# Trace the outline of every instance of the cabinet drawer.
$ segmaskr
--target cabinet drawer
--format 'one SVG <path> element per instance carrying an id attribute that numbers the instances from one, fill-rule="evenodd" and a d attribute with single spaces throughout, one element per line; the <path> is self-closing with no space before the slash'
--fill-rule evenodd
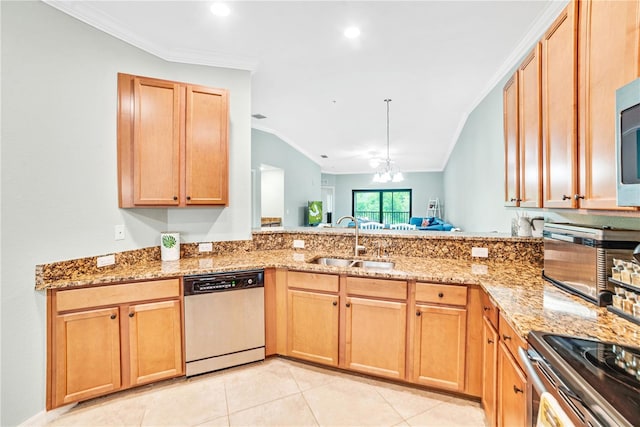
<path id="1" fill-rule="evenodd" d="M 403 281 L 379 279 L 358 277 L 347 277 L 346 286 L 348 296 L 349 295 L 357 295 L 395 299 L 406 300 L 407 296 L 407 283 Z"/>
<path id="2" fill-rule="evenodd" d="M 493 302 L 487 293 L 483 291 L 481 294 L 481 300 L 483 311 L 483 316 L 488 319 L 488 320 L 495 329 L 498 329 L 498 322 L 499 310 Z"/>
<path id="3" fill-rule="evenodd" d="M 97 287 L 65 290 L 56 292 L 56 311 L 60 312 L 98 306 L 114 305 L 137 301 L 179 297 L 181 293 L 180 278 L 169 279 L 116 285 L 105 285 Z"/>
<path id="4" fill-rule="evenodd" d="M 527 348 L 527 344 L 526 343 L 506 320 L 501 316 L 499 316 L 499 331 L 500 339 L 505 345 L 514 357 L 514 358 L 519 364 L 518 347 Z"/>
<path id="5" fill-rule="evenodd" d="M 339 292 L 339 276 L 336 275 L 289 271 L 287 277 L 287 283 L 289 288 L 295 288 L 315 290 L 329 292 Z"/>
<path id="6" fill-rule="evenodd" d="M 467 303 L 467 287 L 462 285 L 461 286 L 426 283 L 421 283 L 419 281 L 416 285 L 416 301 L 419 302 L 435 303 L 440 304 L 465 306 Z"/>

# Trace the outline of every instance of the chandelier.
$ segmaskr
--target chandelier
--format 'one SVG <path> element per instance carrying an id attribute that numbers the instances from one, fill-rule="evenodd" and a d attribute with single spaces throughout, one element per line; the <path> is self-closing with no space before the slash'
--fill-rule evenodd
<path id="1" fill-rule="evenodd" d="M 387 158 L 381 161 L 382 165 L 378 169 L 374 175 L 373 182 L 378 183 L 386 183 L 390 181 L 395 182 L 400 182 L 404 180 L 403 174 L 394 166 L 389 154 L 389 104 L 392 99 L 385 99 L 387 114 L 386 132 L 387 150 Z"/>

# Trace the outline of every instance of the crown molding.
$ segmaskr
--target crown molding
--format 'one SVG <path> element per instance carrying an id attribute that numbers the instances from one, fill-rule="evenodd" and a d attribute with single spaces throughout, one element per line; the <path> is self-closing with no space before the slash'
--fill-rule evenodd
<path id="1" fill-rule="evenodd" d="M 520 63 L 522 59 L 543 36 L 569 2 L 574 0 L 552 0 L 535 21 L 530 29 L 520 41 L 479 95 L 471 105 L 468 111 L 463 112 L 448 152 L 443 161 L 442 170 L 444 170 L 459 138 L 470 115 L 503 78 L 515 68 Z"/>
<path id="2" fill-rule="evenodd" d="M 258 65 L 258 60 L 248 57 L 224 54 L 219 52 L 193 49 L 168 49 L 138 36 L 112 17 L 104 13 L 92 6 L 91 2 L 62 0 L 41 0 L 46 4 L 97 29 L 151 54 L 167 61 L 180 63 L 218 67 L 251 71 L 255 71 Z"/>

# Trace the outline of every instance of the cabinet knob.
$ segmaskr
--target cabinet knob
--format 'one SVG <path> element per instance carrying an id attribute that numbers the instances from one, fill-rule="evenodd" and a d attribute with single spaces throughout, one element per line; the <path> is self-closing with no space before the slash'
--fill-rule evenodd
<path id="1" fill-rule="evenodd" d="M 176 201 L 178 200 L 178 197 L 177 196 L 173 196 L 173 200 Z"/>
<path id="2" fill-rule="evenodd" d="M 486 306 L 484 306 L 483 309 L 485 311 L 489 311 L 490 309 L 490 307 Z"/>
<path id="3" fill-rule="evenodd" d="M 487 343 L 489 344 L 493 344 L 495 342 L 491 339 L 487 339 Z"/>
<path id="4" fill-rule="evenodd" d="M 441 292 L 437 294 L 439 295 L 438 296 L 439 298 L 443 298 L 444 296 L 445 295 Z"/>
<path id="5" fill-rule="evenodd" d="M 352 305 L 350 303 L 346 303 L 346 307 L 348 308 Z"/>
<path id="6" fill-rule="evenodd" d="M 574 197 L 575 200 L 583 199 L 586 197 L 583 195 L 575 194 Z"/>
<path id="7" fill-rule="evenodd" d="M 333 306 L 337 306 L 338 302 L 337 304 L 337 301 L 333 301 L 332 304 Z"/>
<path id="8" fill-rule="evenodd" d="M 420 311 L 416 311 L 416 316 L 421 316 L 421 312 Z"/>
<path id="9" fill-rule="evenodd" d="M 191 200 L 191 197 L 189 196 L 186 197 L 187 200 Z"/>
<path id="10" fill-rule="evenodd" d="M 511 340 L 511 336 L 510 336 L 503 334 L 502 336 L 505 341 Z"/>
<path id="11" fill-rule="evenodd" d="M 515 198 L 512 198 L 511 197 L 510 202 L 514 202 L 518 199 Z"/>
<path id="12" fill-rule="evenodd" d="M 129 315 L 130 318 L 133 318 L 135 314 L 135 312 L 130 312 Z"/>
<path id="13" fill-rule="evenodd" d="M 570 200 L 571 198 L 571 197 L 567 195 L 563 195 L 562 198 L 562 200 Z"/>
<path id="14" fill-rule="evenodd" d="M 518 388 L 515 384 L 513 387 L 514 394 L 515 393 L 523 393 L 523 389 Z"/>
<path id="15" fill-rule="evenodd" d="M 115 314 L 111 314 L 110 319 L 116 319 L 117 315 Z"/>

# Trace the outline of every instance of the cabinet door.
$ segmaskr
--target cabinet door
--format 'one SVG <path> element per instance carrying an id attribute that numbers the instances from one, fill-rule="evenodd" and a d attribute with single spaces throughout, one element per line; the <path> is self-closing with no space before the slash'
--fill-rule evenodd
<path id="1" fill-rule="evenodd" d="M 346 368 L 354 370 L 403 380 L 405 376 L 406 340 L 406 303 L 357 298 L 346 298 L 346 332 L 345 336 Z"/>
<path id="2" fill-rule="evenodd" d="M 416 312 L 417 321 L 415 330 L 414 352 L 414 382 L 451 390 L 464 391 L 466 334 L 466 309 L 462 308 L 442 307 L 422 305 L 416 305 Z"/>
<path id="3" fill-rule="evenodd" d="M 518 146 L 519 142 L 518 115 L 518 74 L 516 73 L 506 84 L 503 91 L 503 102 L 505 150 L 505 206 L 518 206 L 520 185 L 519 166 L 519 153 Z"/>
<path id="4" fill-rule="evenodd" d="M 483 362 L 483 373 L 482 371 L 483 383 L 482 404 L 490 427 L 495 427 L 497 424 L 496 409 L 497 411 L 497 369 L 498 347 L 498 332 L 492 325 L 489 319 L 485 317 L 483 319 L 483 340 L 482 344 Z"/>
<path id="5" fill-rule="evenodd" d="M 185 189 L 187 205 L 226 205 L 228 201 L 228 122 L 227 91 L 222 89 L 215 89 L 188 85 L 186 91 L 186 126 L 185 133 L 186 143 L 185 150 L 186 166 Z"/>
<path id="6" fill-rule="evenodd" d="M 339 317 L 338 296 L 311 292 L 289 290 L 287 312 L 288 320 L 287 355 L 327 365 L 338 366 L 338 349 Z"/>
<path id="7" fill-rule="evenodd" d="M 634 209 L 618 207 L 616 203 L 616 167 L 615 130 L 616 126 L 615 109 L 615 90 L 639 76 L 640 32 L 640 1 L 581 1 L 579 11 L 580 32 L 579 37 L 579 145 L 579 207 L 590 209 Z"/>
<path id="8" fill-rule="evenodd" d="M 179 205 L 180 167 L 181 109 L 181 86 L 176 83 L 144 78 L 134 78 L 134 125 L 133 148 L 133 164 L 134 204 L 139 206 L 150 205 Z"/>
<path id="9" fill-rule="evenodd" d="M 541 116 L 541 46 L 539 42 L 523 62 L 518 71 L 518 78 L 519 154 L 519 207 L 542 207 L 542 155 Z"/>
<path id="10" fill-rule="evenodd" d="M 181 306 L 179 300 L 171 300 L 130 306 L 128 311 L 130 358 L 130 379 L 131 385 L 135 385 L 181 375 L 183 372 L 181 324 Z"/>
<path id="11" fill-rule="evenodd" d="M 120 332 L 119 311 L 117 307 L 57 315 L 55 322 L 55 346 L 53 355 L 54 359 L 55 393 L 54 406 L 60 406 L 64 404 L 93 397 L 117 390 L 121 385 L 120 352 Z"/>
<path id="12" fill-rule="evenodd" d="M 498 368 L 499 372 L 498 377 L 498 427 L 522 426 L 526 425 L 527 414 L 526 389 L 526 378 L 507 348 L 503 343 L 500 342 L 498 352 Z"/>
<path id="13" fill-rule="evenodd" d="M 543 204 L 545 208 L 567 208 L 576 207 L 576 202 L 573 197 L 577 188 L 577 141 L 576 131 L 577 125 L 576 98 L 576 48 L 577 22 L 576 7 L 577 1 L 572 0 L 560 15 L 542 39 L 542 99 L 544 170 L 544 199 Z"/>

